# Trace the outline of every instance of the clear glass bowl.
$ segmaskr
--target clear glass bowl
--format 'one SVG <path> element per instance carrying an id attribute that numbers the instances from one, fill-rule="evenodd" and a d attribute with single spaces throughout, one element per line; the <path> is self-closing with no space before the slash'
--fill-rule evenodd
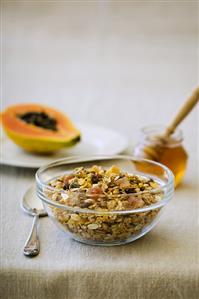
<path id="1" fill-rule="evenodd" d="M 130 156 L 119 156 L 103 156 L 81 157 L 74 157 L 62 159 L 42 167 L 36 172 L 37 195 L 43 203 L 45 209 L 50 217 L 58 227 L 64 231 L 74 239 L 84 243 L 93 245 L 110 246 L 123 244 L 131 242 L 141 237 L 151 230 L 157 224 L 163 208 L 173 196 L 174 188 L 174 178 L 172 172 L 166 167 L 161 164 L 148 160 L 135 158 Z M 129 194 L 139 198 L 146 196 L 146 192 L 151 195 L 159 196 L 158 202 L 146 206 L 142 208 L 128 210 L 106 211 L 93 210 L 86 208 L 73 207 L 58 203 L 52 199 L 53 194 L 58 191 L 55 188 L 48 185 L 50 181 L 73 171 L 77 167 L 90 167 L 94 165 L 97 165 L 107 169 L 114 165 L 118 166 L 124 172 L 150 178 L 159 183 L 161 188 Z M 77 197 L 83 194 L 76 191 L 71 196 Z M 62 190 L 60 196 L 67 196 L 66 191 Z M 108 200 L 116 199 L 117 194 L 108 198 Z M 88 197 L 85 193 L 83 196 Z"/>

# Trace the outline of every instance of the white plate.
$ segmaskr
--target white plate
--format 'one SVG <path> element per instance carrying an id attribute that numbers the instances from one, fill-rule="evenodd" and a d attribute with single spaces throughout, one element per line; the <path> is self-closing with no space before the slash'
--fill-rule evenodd
<path id="1" fill-rule="evenodd" d="M 18 147 L 10 140 L 9 140 L 5 134 L 1 134 L 1 148 L 0 152 L 1 158 L 1 164 L 2 164 L 20 167 L 34 168 L 38 168 L 43 165 L 51 162 L 57 159 L 77 155 L 84 155 L 103 154 L 112 155 L 117 154 L 123 152 L 127 148 L 128 144 L 126 138 L 114 131 L 106 128 L 85 124 L 80 123 L 76 125 L 82 133 L 82 139 L 80 143 L 73 147 L 66 149 L 61 150 L 54 154 L 45 156 L 43 155 L 36 155 L 26 152 L 22 150 Z"/>

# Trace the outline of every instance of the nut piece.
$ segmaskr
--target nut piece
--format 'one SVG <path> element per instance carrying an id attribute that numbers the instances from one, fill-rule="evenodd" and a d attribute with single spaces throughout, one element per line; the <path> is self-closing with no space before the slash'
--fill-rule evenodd
<path id="1" fill-rule="evenodd" d="M 98 228 L 99 227 L 98 224 L 92 223 L 94 224 L 89 224 L 87 227 L 92 230 L 94 230 Z"/>
<path id="2" fill-rule="evenodd" d="M 78 216 L 80 215 L 75 214 L 71 214 L 71 219 L 74 221 L 79 221 L 82 219 Z"/>

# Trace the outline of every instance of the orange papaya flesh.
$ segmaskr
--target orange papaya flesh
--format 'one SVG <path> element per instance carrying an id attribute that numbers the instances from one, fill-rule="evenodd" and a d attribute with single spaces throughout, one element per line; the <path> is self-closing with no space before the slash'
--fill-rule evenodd
<path id="1" fill-rule="evenodd" d="M 9 107 L 1 113 L 1 122 L 4 129 L 9 138 L 18 145 L 27 151 L 36 152 L 46 153 L 55 151 L 64 147 L 72 146 L 77 143 L 80 139 L 80 131 L 76 128 L 68 117 L 62 113 L 50 107 L 37 104 L 17 104 Z"/>

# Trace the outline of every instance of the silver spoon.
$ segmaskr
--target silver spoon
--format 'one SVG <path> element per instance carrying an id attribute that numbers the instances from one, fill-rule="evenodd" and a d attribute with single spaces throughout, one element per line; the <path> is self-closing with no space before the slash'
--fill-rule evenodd
<path id="1" fill-rule="evenodd" d="M 22 209 L 27 213 L 32 216 L 34 217 L 32 227 L 29 235 L 24 247 L 23 252 L 25 256 L 32 257 L 38 255 L 40 251 L 40 244 L 38 234 L 37 224 L 38 222 L 38 218 L 41 217 L 47 216 L 47 215 L 46 211 L 42 208 L 41 202 L 37 199 L 36 195 L 35 188 L 36 187 L 32 186 L 26 192 L 23 197 L 21 204 Z M 34 204 L 35 208 L 31 207 L 31 205 L 33 206 Z"/>

